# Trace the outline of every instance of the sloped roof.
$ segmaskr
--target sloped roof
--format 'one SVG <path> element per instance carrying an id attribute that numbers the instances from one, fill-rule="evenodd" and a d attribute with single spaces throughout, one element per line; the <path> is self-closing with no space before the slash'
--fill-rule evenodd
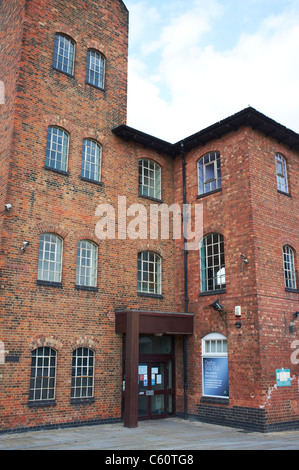
<path id="1" fill-rule="evenodd" d="M 180 153 L 181 149 L 181 145 L 183 142 L 185 151 L 187 152 L 198 146 L 202 146 L 212 140 L 217 139 L 230 132 L 235 131 L 241 127 L 248 126 L 260 131 L 266 135 L 289 147 L 291 149 L 299 150 L 299 135 L 293 131 L 280 124 L 251 107 L 247 108 L 196 133 L 174 144 L 165 141 L 152 136 L 125 125 L 121 125 L 111 130 L 115 135 L 127 141 L 134 142 L 143 146 L 154 150 L 160 153 L 164 153 L 174 157 Z"/>

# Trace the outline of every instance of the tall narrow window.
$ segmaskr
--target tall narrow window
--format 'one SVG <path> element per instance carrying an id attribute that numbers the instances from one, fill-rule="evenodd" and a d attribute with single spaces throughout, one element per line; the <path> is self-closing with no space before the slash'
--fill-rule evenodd
<path id="1" fill-rule="evenodd" d="M 77 258 L 76 281 L 76 285 L 80 286 L 91 287 L 97 287 L 97 257 L 98 251 L 97 246 L 93 243 L 85 240 L 78 242 L 77 251 Z"/>
<path id="2" fill-rule="evenodd" d="M 139 195 L 150 197 L 161 200 L 161 167 L 157 164 L 151 160 L 145 159 L 139 159 Z"/>
<path id="3" fill-rule="evenodd" d="M 84 139 L 83 141 L 82 156 L 82 160 L 81 177 L 85 179 L 97 182 L 100 182 L 101 176 L 101 146 L 96 142 L 90 139 Z"/>
<path id="4" fill-rule="evenodd" d="M 61 282 L 62 262 L 62 239 L 58 236 L 54 234 L 47 233 L 40 236 L 39 252 L 38 273 L 38 280 L 42 281 L 59 283 Z"/>
<path id="5" fill-rule="evenodd" d="M 29 398 L 29 402 L 47 400 L 54 400 L 55 398 L 56 367 L 56 359 L 57 353 L 53 348 L 47 347 L 40 347 L 32 352 L 31 369 L 30 383 Z"/>
<path id="6" fill-rule="evenodd" d="M 156 294 L 161 295 L 161 258 L 156 254 L 152 252 L 140 252 L 138 255 L 138 285 L 137 289 L 139 293 Z"/>
<path id="7" fill-rule="evenodd" d="M 53 67 L 58 70 L 67 74 L 73 76 L 74 72 L 75 45 L 75 43 L 69 38 L 62 34 L 56 34 L 55 41 Z"/>
<path id="8" fill-rule="evenodd" d="M 86 81 L 89 84 L 101 89 L 104 89 L 105 67 L 105 59 L 103 55 L 98 52 L 93 50 L 89 50 L 88 53 L 87 58 Z"/>
<path id="9" fill-rule="evenodd" d="M 296 289 L 296 278 L 295 265 L 295 261 L 294 252 L 291 247 L 287 246 L 284 246 L 283 249 L 284 272 L 285 286 L 287 288 L 292 289 Z"/>
<path id="10" fill-rule="evenodd" d="M 69 137 L 67 133 L 63 130 L 59 128 L 55 127 L 48 127 L 47 142 L 46 155 L 45 166 L 48 168 L 60 171 L 67 172 L 68 157 L 69 141 Z"/>
<path id="11" fill-rule="evenodd" d="M 199 160 L 198 165 L 198 190 L 200 195 L 214 191 L 221 188 L 221 177 L 220 152 L 210 152 Z"/>
<path id="12" fill-rule="evenodd" d="M 223 335 L 216 333 L 212 333 L 203 338 L 202 343 L 202 365 L 203 371 L 202 375 L 203 381 L 203 395 L 207 396 L 223 398 L 229 398 L 229 384 L 227 339 Z"/>
<path id="13" fill-rule="evenodd" d="M 200 248 L 201 270 L 201 292 L 210 292 L 220 290 L 226 288 L 225 271 L 224 242 L 223 236 L 217 233 L 213 233 L 208 235 L 202 240 Z"/>
<path id="14" fill-rule="evenodd" d="M 283 192 L 288 194 L 289 190 L 288 189 L 287 167 L 285 158 L 281 155 L 279 154 L 275 154 L 276 167 L 277 187 L 279 191 Z"/>
<path id="15" fill-rule="evenodd" d="M 88 348 L 78 348 L 73 352 L 72 367 L 71 394 L 71 398 L 89 398 L 93 397 L 94 393 L 94 351 Z"/>

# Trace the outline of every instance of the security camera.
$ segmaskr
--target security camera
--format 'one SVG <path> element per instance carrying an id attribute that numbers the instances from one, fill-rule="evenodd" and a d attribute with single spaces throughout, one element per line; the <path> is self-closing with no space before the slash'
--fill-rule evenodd
<path id="1" fill-rule="evenodd" d="M 8 211 L 12 209 L 12 205 L 10 204 L 6 204 L 5 206 L 5 210 Z"/>
<path id="2" fill-rule="evenodd" d="M 215 309 L 213 310 L 219 311 L 223 311 L 224 308 L 221 304 L 220 306 L 219 299 L 216 300 L 216 301 L 209 305 Z"/>
<path id="3" fill-rule="evenodd" d="M 241 256 L 242 261 L 246 264 L 248 264 L 248 260 L 243 253 Z"/>
<path id="4" fill-rule="evenodd" d="M 29 244 L 29 242 L 28 241 L 24 241 L 23 244 L 22 249 L 21 247 L 21 251 L 23 254 L 25 250 Z"/>

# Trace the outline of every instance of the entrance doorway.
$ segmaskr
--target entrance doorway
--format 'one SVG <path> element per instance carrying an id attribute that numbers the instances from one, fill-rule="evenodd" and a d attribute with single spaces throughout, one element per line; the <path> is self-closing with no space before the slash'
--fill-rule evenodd
<path id="1" fill-rule="evenodd" d="M 173 383 L 173 361 L 171 358 L 168 361 L 159 359 L 141 362 L 139 363 L 138 374 L 138 415 L 139 419 L 154 419 L 165 418 L 172 414 L 173 414 L 174 394 Z"/>
<path id="2" fill-rule="evenodd" d="M 175 375 L 174 336 L 150 335 L 139 335 L 139 354 L 138 377 L 138 420 L 162 419 L 175 414 Z M 124 354 L 126 349 L 124 344 Z M 126 339 L 124 335 L 124 343 Z"/>

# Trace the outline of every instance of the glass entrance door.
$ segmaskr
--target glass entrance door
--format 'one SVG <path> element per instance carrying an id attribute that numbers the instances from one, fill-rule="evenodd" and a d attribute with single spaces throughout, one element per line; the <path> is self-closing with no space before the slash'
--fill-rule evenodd
<path id="1" fill-rule="evenodd" d="M 172 360 L 166 361 L 148 361 L 140 362 L 138 370 L 138 382 L 139 386 L 138 397 L 138 407 L 139 419 L 153 419 L 164 418 L 172 413 L 172 399 L 173 395 L 172 382 Z"/>

